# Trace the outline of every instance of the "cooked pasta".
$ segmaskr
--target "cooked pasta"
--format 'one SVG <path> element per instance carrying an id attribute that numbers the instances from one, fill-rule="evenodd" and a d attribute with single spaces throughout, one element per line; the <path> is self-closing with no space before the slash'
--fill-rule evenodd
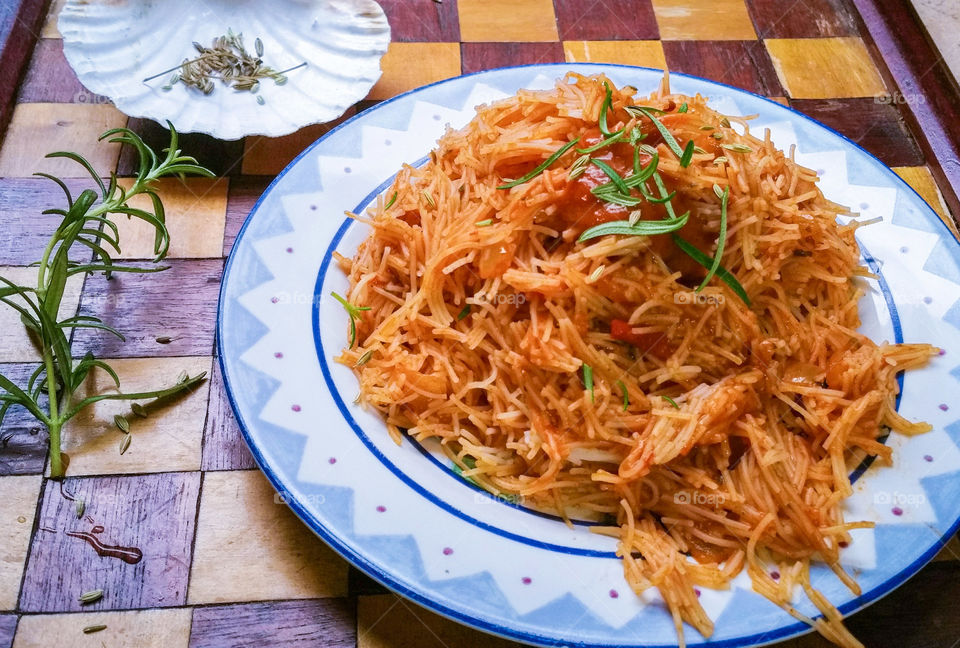
<path id="1" fill-rule="evenodd" d="M 355 338 L 338 359 L 356 370 L 362 402 L 381 411 L 394 438 L 437 439 L 464 474 L 484 488 L 565 517 L 608 521 L 593 530 L 618 538 L 626 581 L 637 594 L 656 587 L 672 614 L 682 646 L 684 622 L 708 638 L 714 627 L 698 600 L 696 587 L 723 588 L 745 568 L 756 590 L 843 647 L 861 645 L 844 627 L 839 613 L 808 581 L 811 561 L 827 563 L 855 594 L 860 590 L 838 561 L 852 530 L 872 523 L 844 520 L 840 504 L 851 492 L 850 465 L 868 455 L 889 463 L 892 450 L 881 441 L 887 428 L 909 435 L 929 429 L 896 413 L 897 373 L 923 365 L 936 350 L 929 345 L 876 343 L 859 332 L 858 301 L 872 275 L 860 264 L 852 214 L 823 196 L 814 173 L 774 146 L 767 133 L 755 137 L 745 119 L 723 116 L 708 107 L 704 98 L 670 94 L 668 79 L 647 99 L 600 76 L 568 75 L 547 91 L 528 91 L 484 107 L 462 130 L 448 130 L 422 168 L 404 167 L 374 209 L 355 217 L 371 229 L 353 258 L 337 257 L 349 280 L 348 303 Z M 789 602 L 799 586 L 824 615 L 814 621 L 803 616 Z"/>

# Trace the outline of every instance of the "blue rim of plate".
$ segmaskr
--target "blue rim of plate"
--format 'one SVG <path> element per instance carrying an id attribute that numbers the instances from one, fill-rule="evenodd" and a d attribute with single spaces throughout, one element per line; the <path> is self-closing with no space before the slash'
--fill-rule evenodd
<path id="1" fill-rule="evenodd" d="M 368 108 L 335 127 L 304 149 L 274 178 L 255 203 L 236 236 L 225 264 L 221 282 L 216 327 L 217 360 L 222 374 L 225 392 L 243 437 L 257 464 L 275 490 L 285 492 L 285 484 L 254 441 L 230 385 L 231 378 L 224 359 L 223 338 L 223 308 L 229 274 L 241 240 L 254 216 L 268 195 L 287 173 L 324 140 L 368 114 L 422 90 L 467 78 L 508 70 L 539 69 L 561 71 L 574 63 L 535 63 L 480 71 L 434 82 L 402 93 Z M 494 635 L 539 646 L 576 646 L 580 648 L 616 648 L 616 643 L 566 642 L 482 620 L 449 607 L 402 584 L 345 544 L 337 535 L 329 530 L 297 498 L 287 498 L 286 502 L 294 513 L 316 534 L 344 559 L 384 586 L 434 612 L 453 620 Z M 876 587 L 839 606 L 840 613 L 846 616 L 863 608 L 898 588 L 930 561 L 960 528 L 960 518 L 956 518 L 930 547 L 911 563 Z M 926 204 L 922 196 L 877 157 L 843 134 L 791 107 L 762 96 L 725 83 L 693 75 L 671 72 L 671 77 L 691 79 L 729 89 L 735 94 L 744 94 L 788 111 L 797 118 L 825 130 L 882 167 L 900 189 L 905 190 Z M 813 628 L 802 622 L 797 622 L 770 631 L 713 642 L 709 640 L 701 644 L 719 648 L 738 648 L 763 645 L 809 633 Z M 660 69 L 641 66 L 587 62 L 574 65 L 599 71 L 607 69 L 632 69 L 663 73 Z M 933 214 L 939 235 L 956 247 L 957 242 L 949 228 L 937 215 Z M 677 642 L 667 644 L 648 644 L 645 648 L 676 648 Z"/>

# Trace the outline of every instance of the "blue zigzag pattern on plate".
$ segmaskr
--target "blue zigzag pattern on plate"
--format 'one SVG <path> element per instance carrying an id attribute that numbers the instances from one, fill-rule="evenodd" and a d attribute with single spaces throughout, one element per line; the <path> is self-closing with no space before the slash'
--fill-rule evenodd
<path id="1" fill-rule="evenodd" d="M 275 486 L 292 492 L 291 507 L 321 535 L 343 551 L 343 544 L 318 527 L 302 501 L 322 502 L 325 517 L 340 530 L 350 529 L 350 539 L 367 556 L 388 550 L 400 581 L 428 584 L 435 597 L 431 601 L 399 585 L 398 581 L 380 574 L 361 556 L 349 552 L 351 560 L 414 599 L 448 615 L 470 622 L 450 602 L 470 591 L 478 614 L 471 622 L 495 633 L 544 642 L 539 629 L 556 623 L 557 619 L 575 620 L 584 645 L 608 645 L 612 628 L 587 610 L 579 600 L 567 594 L 526 615 L 517 615 L 488 573 L 448 580 L 429 580 L 415 538 L 407 535 L 358 535 L 353 532 L 353 489 L 320 486 L 297 479 L 306 437 L 267 422 L 244 419 L 234 395 L 242 392 L 246 411 L 261 412 L 278 388 L 278 381 L 243 362 L 231 361 L 228 396 L 249 441 L 251 422 L 257 427 L 258 442 L 251 449 Z M 252 247 L 253 242 L 293 230 L 287 219 L 250 219 L 240 231 L 225 273 L 218 338 L 221 363 L 227 355 L 236 360 L 268 332 L 262 322 L 239 303 L 239 297 L 273 278 Z M 776 606 L 745 590 L 737 590 L 730 605 L 719 618 L 711 646 L 732 646 L 792 635 L 806 627 L 801 624 L 787 625 L 764 635 L 745 636 L 742 620 L 784 616 Z M 896 210 L 895 225 L 927 232 L 937 232 L 937 224 L 924 217 L 902 185 L 880 171 L 866 158 L 852 165 L 848 155 L 849 182 L 898 188 L 898 199 L 911 203 Z M 922 480 L 940 525 L 947 526 L 960 515 L 960 473 L 951 473 Z M 314 165 L 297 163 L 310 160 L 313 147 L 305 152 L 276 180 L 254 210 L 270 207 L 271 213 L 284 213 L 273 191 L 282 181 L 294 187 L 315 189 L 320 181 Z M 672 625 L 661 609 L 651 605 L 626 625 L 615 630 L 625 644 L 654 630 L 672 632 Z M 895 554 L 919 539 L 916 525 L 879 525 L 876 531 L 877 556 Z M 960 252 L 941 241 L 924 264 L 924 269 L 953 283 L 960 283 Z M 795 125 L 805 152 L 837 151 L 837 137 L 799 119 Z M 871 601 L 902 580 L 879 560 L 877 569 L 864 571 L 858 578 Z M 455 83 L 432 85 L 424 101 L 461 110 L 468 95 Z M 389 115 L 374 110 L 365 114 L 366 124 L 398 129 L 409 123 L 415 103 L 401 103 L 407 112 Z M 348 137 L 334 140 L 324 154 L 346 157 L 358 157 Z M 512 93 L 516 76 L 505 75 L 500 78 L 484 77 L 483 82 Z M 574 67 L 599 70 L 602 66 L 542 66 L 528 73 L 531 78 L 541 69 L 551 73 Z M 960 300 L 943 319 L 960 329 Z M 945 426 L 950 438 L 960 447 L 960 420 Z M 224 347 L 224 311 L 231 313 L 229 349 Z M 507 616 L 509 627 L 484 623 L 484 616 Z M 845 591 L 838 583 L 823 588 L 827 596 Z M 689 646 L 701 645 L 698 636 L 691 632 Z M 846 612 L 861 605 L 857 599 L 844 606 Z M 800 604 L 802 611 L 813 615 L 812 605 Z M 950 374 L 960 381 L 960 367 Z M 826 568 L 816 568 L 817 575 L 829 572 Z M 679 85 L 685 80 L 675 75 Z"/>

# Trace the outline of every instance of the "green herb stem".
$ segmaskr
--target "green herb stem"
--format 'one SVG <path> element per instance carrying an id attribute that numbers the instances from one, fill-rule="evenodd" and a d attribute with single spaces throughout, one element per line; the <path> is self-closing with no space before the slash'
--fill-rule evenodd
<path id="1" fill-rule="evenodd" d="M 511 188 L 529 181 L 541 173 L 549 167 L 561 157 L 565 153 L 576 145 L 579 141 L 581 137 L 577 137 L 560 148 L 539 165 L 527 174 L 517 179 L 498 186 L 498 190 L 510 189 Z"/>
<path id="2" fill-rule="evenodd" d="M 65 424 L 83 408 L 99 400 L 172 395 L 203 379 L 202 374 L 191 383 L 164 390 L 136 395 L 113 394 L 89 397 L 75 404 L 73 398 L 92 368 L 100 368 L 107 372 L 119 388 L 119 378 L 109 364 L 88 354 L 75 363 L 68 332 L 82 328 L 100 329 L 124 338 L 121 334 L 96 317 L 80 316 L 57 320 L 69 276 L 102 271 L 108 277 L 114 272 L 144 272 L 148 269 L 116 264 L 112 255 L 120 252 L 118 227 L 108 218 L 112 214 L 122 214 L 145 221 L 155 228 L 154 262 L 163 259 L 170 244 L 162 203 L 154 188 L 154 182 L 163 176 L 193 174 L 213 177 L 212 173 L 177 149 L 178 135 L 170 124 L 171 140 L 163 158 L 158 157 L 137 134 L 126 128 L 111 129 L 99 138 L 133 147 L 139 155 L 139 169 L 129 188 L 122 189 L 113 174 L 108 186 L 85 158 L 73 152 L 48 153 L 47 158 L 66 158 L 79 164 L 90 176 L 98 191 L 85 189 L 74 199 L 65 183 L 57 177 L 44 173 L 36 174 L 53 181 L 63 190 L 67 201 L 67 209 L 47 209 L 43 213 L 61 215 L 63 220 L 46 245 L 38 265 L 36 289 L 19 286 L 0 276 L 0 301 L 18 311 L 24 324 L 41 346 L 41 363 L 33 373 L 26 391 L 1 374 L 0 385 L 5 393 L 0 393 L 0 423 L 10 404 L 22 405 L 48 428 L 50 439 L 50 471 L 53 478 L 63 477 L 66 468 L 61 446 Z M 93 258 L 87 263 L 72 261 L 69 256 L 75 244 L 82 245 Z M 128 201 L 139 194 L 150 197 L 151 210 L 132 207 Z M 42 391 L 47 393 L 48 401 L 45 412 L 39 401 Z M 10 301 L 11 295 L 19 295 L 25 304 Z"/>

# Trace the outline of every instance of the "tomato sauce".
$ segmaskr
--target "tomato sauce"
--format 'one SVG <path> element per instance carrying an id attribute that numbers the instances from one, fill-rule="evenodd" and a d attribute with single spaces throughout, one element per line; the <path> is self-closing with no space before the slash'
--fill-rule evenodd
<path id="1" fill-rule="evenodd" d="M 626 342 L 636 347 L 644 353 L 648 353 L 662 360 L 668 358 L 674 351 L 667 335 L 658 332 L 640 333 L 633 333 L 633 327 L 626 321 L 614 318 L 611 322 L 611 337 L 616 340 Z"/>
<path id="2" fill-rule="evenodd" d="M 599 200 L 590 190 L 611 180 L 597 165 L 589 164 L 583 174 L 569 183 L 565 191 L 557 202 L 557 226 L 565 231 L 571 229 L 578 235 L 589 228 L 602 223 L 629 219 L 629 214 L 635 210 L 641 210 L 641 220 L 660 220 L 668 217 L 665 205 L 645 202 L 630 208 Z M 657 253 L 671 271 L 680 271 L 685 282 L 692 284 L 699 282 L 706 274 L 707 270 L 679 248 L 670 234 L 649 237 L 651 250 Z M 632 146 L 626 142 L 620 142 L 599 150 L 590 156 L 605 162 L 619 174 L 624 177 L 632 173 L 634 155 Z M 716 243 L 716 234 L 705 231 L 697 214 L 691 211 L 688 223 L 677 233 L 697 248 L 711 255 Z M 582 136 L 580 149 L 594 145 L 604 138 L 598 128 L 589 130 Z M 679 194 L 671 200 L 676 215 L 680 216 L 691 207 Z M 644 141 L 654 146 L 661 140 L 659 133 L 653 131 Z M 640 163 L 645 166 L 651 161 L 651 155 L 640 152 Z M 669 192 L 673 190 L 668 181 L 664 181 Z M 686 119 L 687 113 L 676 116 Z"/>

